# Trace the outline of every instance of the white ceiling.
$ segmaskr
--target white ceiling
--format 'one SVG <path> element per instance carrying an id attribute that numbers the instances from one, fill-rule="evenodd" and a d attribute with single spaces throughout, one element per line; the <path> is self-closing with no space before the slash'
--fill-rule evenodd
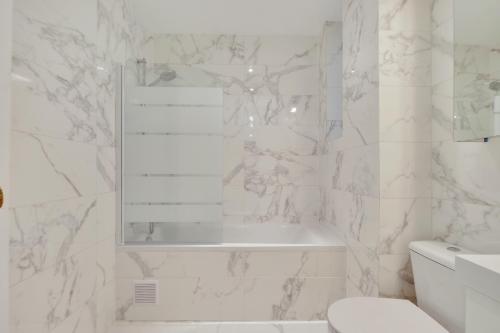
<path id="1" fill-rule="evenodd" d="M 341 4 L 343 0 L 130 0 L 132 8 L 139 22 L 151 33 L 196 33 L 219 34 L 264 35 L 316 35 L 320 33 L 323 23 L 328 20 L 335 21 L 340 21 L 342 16 Z"/>

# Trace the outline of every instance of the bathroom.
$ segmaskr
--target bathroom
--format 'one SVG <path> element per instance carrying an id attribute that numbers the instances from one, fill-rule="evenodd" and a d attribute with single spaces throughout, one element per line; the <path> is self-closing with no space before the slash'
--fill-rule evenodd
<path id="1" fill-rule="evenodd" d="M 500 0 L 77 0 L 0 0 L 0 253 L 0 333 L 242 333 L 246 332 L 323 333 L 405 332 L 500 333 L 500 34 Z"/>

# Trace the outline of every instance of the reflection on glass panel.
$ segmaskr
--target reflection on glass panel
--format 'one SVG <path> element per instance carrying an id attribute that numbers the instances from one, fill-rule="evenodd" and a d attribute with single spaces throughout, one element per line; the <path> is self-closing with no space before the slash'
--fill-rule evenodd
<path id="1" fill-rule="evenodd" d="M 123 191 L 122 204 L 123 235 L 126 243 L 201 244 L 221 243 L 223 187 L 223 88 L 194 82 L 179 84 L 177 72 L 164 64 L 151 66 L 141 59 L 135 63 L 131 63 L 127 69 L 129 76 L 125 86 L 122 120 L 122 187 Z"/>
<path id="2" fill-rule="evenodd" d="M 323 27 L 320 55 L 320 59 L 321 87 L 320 91 L 321 107 L 325 110 L 321 110 L 326 116 L 326 134 L 327 139 L 332 140 L 338 139 L 342 136 L 343 122 L 342 114 L 343 110 L 342 105 L 342 73 L 343 69 L 342 54 L 342 22 L 326 22 Z"/>
<path id="3" fill-rule="evenodd" d="M 454 41 L 454 84 L 455 88 L 454 95 L 454 118 L 455 140 L 460 141 L 474 140 L 500 135 L 500 20 L 498 16 L 500 12 L 500 0 L 455 0 L 454 15 L 455 34 Z"/>

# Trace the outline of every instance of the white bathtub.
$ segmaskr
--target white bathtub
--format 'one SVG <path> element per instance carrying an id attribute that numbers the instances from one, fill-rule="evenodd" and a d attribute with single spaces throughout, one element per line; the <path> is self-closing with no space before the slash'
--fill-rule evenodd
<path id="1" fill-rule="evenodd" d="M 167 229 L 168 225 L 156 224 L 154 233 L 148 242 L 147 232 L 128 231 L 127 240 L 127 245 L 138 247 L 142 250 L 162 248 L 164 250 L 173 249 L 171 250 L 194 249 L 215 249 L 220 248 L 224 250 L 231 248 L 239 248 L 266 249 L 278 247 L 298 250 L 311 247 L 322 248 L 332 248 L 344 247 L 344 243 L 338 235 L 330 228 L 317 225 L 313 226 L 266 224 L 227 224 L 216 231 L 212 228 L 205 230 L 199 230 L 187 229 L 182 231 L 177 227 Z M 211 242 L 189 243 L 186 239 L 212 239 Z M 197 232 L 204 235 L 197 237 L 192 232 Z M 211 232 L 214 236 L 206 237 Z"/>

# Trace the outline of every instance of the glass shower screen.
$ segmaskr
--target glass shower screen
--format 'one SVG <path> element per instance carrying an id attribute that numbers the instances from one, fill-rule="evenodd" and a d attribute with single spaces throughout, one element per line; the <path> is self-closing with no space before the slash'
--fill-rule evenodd
<path id="1" fill-rule="evenodd" d="M 149 66 L 142 60 L 125 69 L 123 76 L 121 118 L 121 205 L 122 235 L 125 243 L 188 244 L 203 244 L 220 243 L 222 239 L 223 163 L 223 88 L 202 86 L 180 80 L 175 70 L 165 65 Z"/>

